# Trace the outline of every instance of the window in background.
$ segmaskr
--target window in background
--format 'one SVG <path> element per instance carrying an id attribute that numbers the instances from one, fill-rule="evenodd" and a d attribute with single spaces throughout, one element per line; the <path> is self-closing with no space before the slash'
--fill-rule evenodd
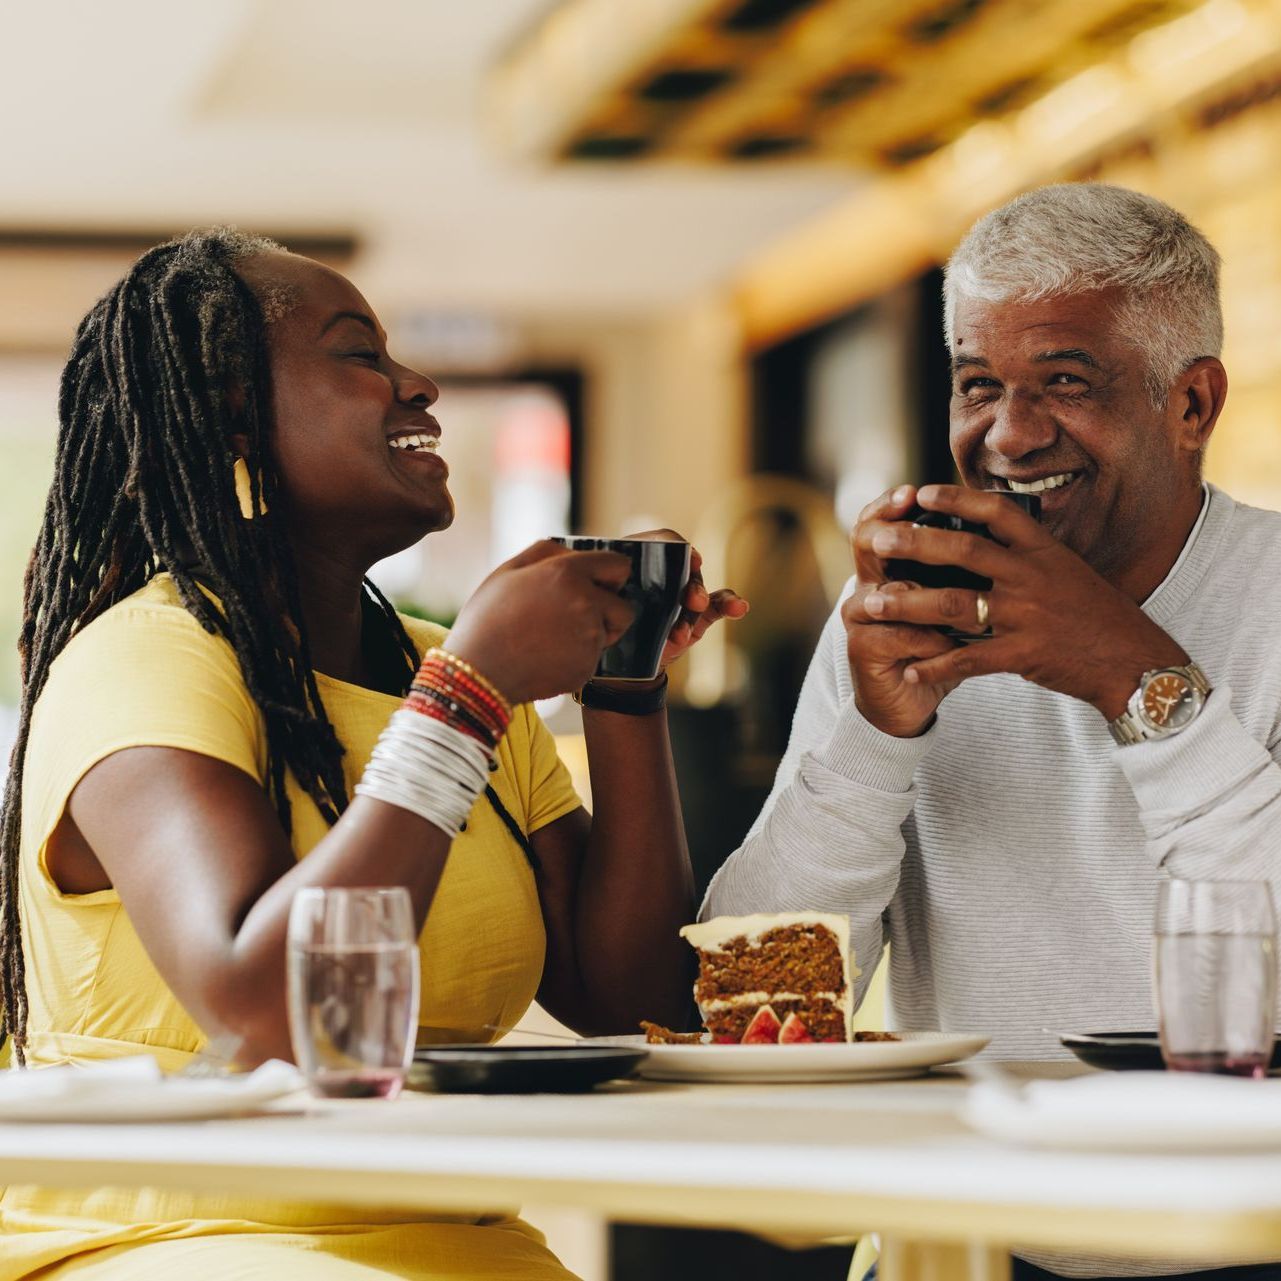
<path id="1" fill-rule="evenodd" d="M 946 431 L 946 425 L 920 422 L 913 342 L 918 301 L 912 288 L 896 290 L 832 326 L 816 344 L 809 370 L 809 419 L 805 426 L 803 445 L 804 474 L 833 495 L 835 513 L 843 529 L 851 528 L 863 506 L 893 485 L 920 478 L 921 441 L 926 431 Z"/>
<path id="2" fill-rule="evenodd" d="M 371 574 L 382 590 L 402 608 L 448 624 L 477 585 L 497 565 L 540 538 L 571 528 L 571 436 L 569 407 L 553 387 L 530 383 L 485 385 L 444 385 L 434 412 L 442 427 L 440 452 L 450 466 L 449 486 L 457 508 L 453 526 L 376 565 Z"/>

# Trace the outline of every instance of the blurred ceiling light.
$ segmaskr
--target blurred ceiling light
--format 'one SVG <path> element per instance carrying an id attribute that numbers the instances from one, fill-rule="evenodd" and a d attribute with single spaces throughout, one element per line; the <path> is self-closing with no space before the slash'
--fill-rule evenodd
<path id="1" fill-rule="evenodd" d="M 1212 90 L 1214 86 L 1269 59 L 1281 44 L 1281 2 L 1277 0 L 1255 0 L 1248 6 L 1237 0 L 1212 0 L 1187 17 L 1136 38 L 1130 48 L 1130 62 L 1143 76 L 1151 94 L 1172 104 Z"/>
<path id="2" fill-rule="evenodd" d="M 941 182 L 945 182 L 961 198 L 984 200 L 982 185 L 1000 177 L 1015 159 L 1013 141 L 1008 127 L 992 122 L 984 122 L 969 129 L 939 156 L 934 168 Z"/>
<path id="3" fill-rule="evenodd" d="M 1081 73 L 1046 94 L 1020 112 L 1017 123 L 1018 132 L 1031 144 L 1045 144 L 1072 140 L 1079 144 L 1081 132 L 1092 129 L 1097 134 L 1100 125 L 1109 130 L 1126 96 L 1128 87 L 1118 72 L 1110 66 L 1095 66 Z"/>
<path id="4" fill-rule="evenodd" d="M 1188 65 L 1205 56 L 1207 50 L 1235 39 L 1251 24 L 1252 17 L 1237 0 L 1211 0 L 1189 14 L 1134 37 L 1128 46 L 1127 57 L 1134 69 L 1142 74 L 1154 77 L 1185 69 Z"/>

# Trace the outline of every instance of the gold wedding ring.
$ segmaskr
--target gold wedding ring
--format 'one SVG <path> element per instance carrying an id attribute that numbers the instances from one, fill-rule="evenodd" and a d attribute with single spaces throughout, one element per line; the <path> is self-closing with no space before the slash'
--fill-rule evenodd
<path id="1" fill-rule="evenodd" d="M 976 605 L 977 625 L 981 630 L 986 631 L 989 623 L 989 603 L 986 594 L 982 593 L 978 593 L 976 597 Z"/>

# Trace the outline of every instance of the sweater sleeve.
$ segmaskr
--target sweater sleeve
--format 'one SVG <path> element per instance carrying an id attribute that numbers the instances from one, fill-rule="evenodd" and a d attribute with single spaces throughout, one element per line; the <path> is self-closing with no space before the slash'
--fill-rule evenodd
<path id="1" fill-rule="evenodd" d="M 860 1002 L 882 948 L 882 917 L 897 887 L 904 848 L 902 826 L 915 801 L 913 775 L 935 732 L 910 740 L 883 734 L 864 719 L 855 706 L 846 650 L 846 635 L 838 606 L 825 626 L 804 681 L 787 748 L 768 799 L 741 847 L 731 855 L 709 886 L 700 916 L 810 910 L 844 912 L 850 917 L 852 946 L 862 974 L 856 995 Z"/>
<path id="2" fill-rule="evenodd" d="M 1118 762 L 1136 797 L 1151 857 L 1170 876 L 1185 879 L 1246 879 L 1271 881 L 1275 902 L 1281 907 L 1281 786 L 1280 743 L 1265 748 L 1245 727 L 1232 708 L 1232 690 L 1226 685 L 1215 685 L 1200 716 L 1184 732 L 1171 738 L 1116 748 Z"/>

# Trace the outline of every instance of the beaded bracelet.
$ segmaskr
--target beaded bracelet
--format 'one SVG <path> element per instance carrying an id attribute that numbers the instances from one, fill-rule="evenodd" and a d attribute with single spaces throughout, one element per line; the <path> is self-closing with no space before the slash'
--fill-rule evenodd
<path id="1" fill-rule="evenodd" d="M 424 664 L 441 664 L 456 675 L 464 676 L 477 687 L 486 693 L 510 720 L 512 713 L 512 705 L 494 685 L 469 663 L 451 652 L 439 647 L 433 647 L 424 657 Z"/>
<path id="2" fill-rule="evenodd" d="M 430 689 L 426 690 L 412 690 L 406 700 L 405 705 L 408 709 L 455 726 L 475 738 L 491 750 L 498 744 L 490 725 L 476 716 L 466 707 L 456 702 L 446 692 Z"/>
<path id="3" fill-rule="evenodd" d="M 511 705 L 501 693 L 469 663 L 446 650 L 436 646 L 428 651 L 413 682 L 406 706 L 423 714 L 451 723 L 476 738 L 491 750 L 495 749 L 508 727 L 513 713 Z"/>

